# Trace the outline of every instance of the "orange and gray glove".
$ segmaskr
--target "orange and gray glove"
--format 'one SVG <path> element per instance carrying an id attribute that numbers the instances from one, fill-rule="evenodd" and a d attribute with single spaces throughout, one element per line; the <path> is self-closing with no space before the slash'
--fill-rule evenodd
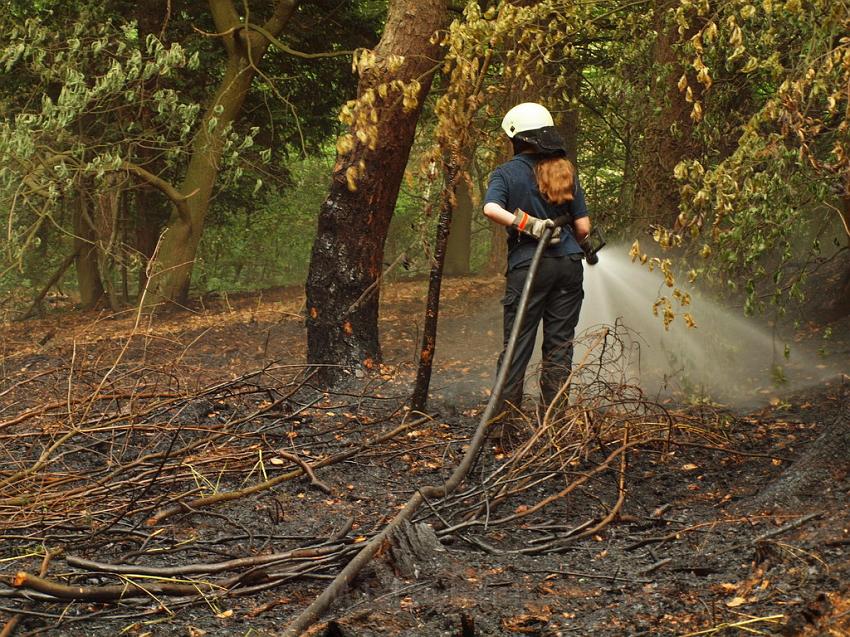
<path id="1" fill-rule="evenodd" d="M 540 219 L 532 216 L 518 208 L 515 212 L 515 218 L 512 227 L 518 231 L 540 240 L 546 228 L 555 228 L 550 241 L 550 245 L 556 244 L 560 242 L 560 237 L 561 227 L 555 227 L 553 219 Z"/>

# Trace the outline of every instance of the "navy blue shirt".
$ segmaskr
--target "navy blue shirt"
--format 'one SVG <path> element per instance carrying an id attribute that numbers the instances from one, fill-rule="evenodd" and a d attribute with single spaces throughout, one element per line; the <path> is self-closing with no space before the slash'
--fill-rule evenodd
<path id="1" fill-rule="evenodd" d="M 573 220 L 588 216 L 584 194 L 577 175 L 575 179 L 574 200 L 558 205 L 547 202 L 538 190 L 534 167 L 540 156 L 525 154 L 517 154 L 512 159 L 496 168 L 490 176 L 488 188 L 484 200 L 484 204 L 492 202 L 511 212 L 520 209 L 535 217 L 543 219 L 554 219 L 565 214 L 570 214 Z M 537 240 L 508 226 L 508 271 L 525 264 L 531 260 L 537 244 Z M 544 257 L 554 257 L 583 253 L 574 235 L 572 227 L 568 225 L 561 229 L 561 241 L 545 250 Z"/>

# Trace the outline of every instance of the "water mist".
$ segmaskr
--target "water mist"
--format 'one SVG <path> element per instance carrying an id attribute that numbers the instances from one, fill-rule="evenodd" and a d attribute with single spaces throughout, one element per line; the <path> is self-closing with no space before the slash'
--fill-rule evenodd
<path id="1" fill-rule="evenodd" d="M 669 296 L 672 291 L 665 286 L 661 274 L 631 261 L 625 246 L 607 246 L 600 254 L 599 265 L 585 267 L 585 299 L 577 334 L 593 329 L 593 325 L 621 323 L 640 352 L 633 367 L 636 380 L 648 393 L 661 395 L 672 393 L 687 399 L 708 399 L 726 404 L 749 405 L 761 403 L 778 394 L 819 383 L 841 371 L 818 355 L 797 344 L 786 345 L 790 341 L 765 327 L 763 319 L 745 317 L 739 308 L 728 309 L 695 290 L 687 290 L 692 296 L 692 304 L 684 309 L 694 316 L 698 327 L 690 328 L 679 317 L 665 330 L 661 317 L 653 315 L 652 306 L 659 295 Z M 581 348 L 577 345 L 576 360 L 581 360 Z"/>

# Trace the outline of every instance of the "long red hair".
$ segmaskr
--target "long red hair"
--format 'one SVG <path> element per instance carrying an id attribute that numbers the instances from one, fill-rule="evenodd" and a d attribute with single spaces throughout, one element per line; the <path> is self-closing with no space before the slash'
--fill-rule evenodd
<path id="1" fill-rule="evenodd" d="M 535 173 L 538 189 L 543 197 L 550 203 L 559 205 L 573 200 L 575 187 L 575 169 L 571 161 L 563 157 L 550 157 L 539 160 L 535 167 Z"/>

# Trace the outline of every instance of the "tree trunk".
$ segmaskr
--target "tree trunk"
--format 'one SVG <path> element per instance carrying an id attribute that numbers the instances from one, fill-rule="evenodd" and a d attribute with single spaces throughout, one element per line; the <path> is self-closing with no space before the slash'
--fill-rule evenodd
<path id="1" fill-rule="evenodd" d="M 457 203 L 453 213 L 446 251 L 444 271 L 446 275 L 463 276 L 470 274 L 470 261 L 473 211 L 473 203 L 470 185 L 466 179 L 460 179 L 456 189 L 456 199 Z"/>
<path id="2" fill-rule="evenodd" d="M 89 211 L 88 200 L 85 191 L 80 191 L 77 197 L 77 204 L 74 209 L 74 252 L 76 256 L 76 271 L 82 309 L 91 309 L 98 305 L 104 296 L 104 289 L 101 279 L 98 264 L 97 234 Z"/>
<path id="3" fill-rule="evenodd" d="M 804 451 L 794 463 L 755 497 L 755 503 L 760 506 L 767 507 L 794 508 L 807 506 L 811 501 L 822 505 L 824 496 L 834 491 L 842 484 L 847 484 L 847 480 L 850 475 L 850 402 L 845 391 L 843 399 L 839 398 L 839 409 L 834 421 L 826 426 L 823 432 Z"/>
<path id="4" fill-rule="evenodd" d="M 843 272 L 837 284 L 837 289 L 829 295 L 833 299 L 829 303 L 825 313 L 826 320 L 830 322 L 838 320 L 850 315 L 850 174 L 845 179 L 845 190 L 842 196 L 842 207 L 840 211 L 843 228 L 847 234 L 846 238 L 847 242 L 844 252 L 844 263 Z"/>
<path id="5" fill-rule="evenodd" d="M 183 181 L 178 190 L 187 198 L 185 208 L 174 207 L 169 220 L 152 273 L 147 303 L 152 304 L 169 300 L 181 302 L 187 298 L 192 269 L 214 186 L 217 178 L 227 129 L 238 117 L 256 72 L 254 65 L 258 64 L 271 42 L 256 31 L 246 30 L 231 0 L 210 0 L 210 8 L 227 53 L 227 62 L 223 78 L 205 114 L 193 143 L 191 158 Z M 297 0 L 278 0 L 273 17 L 262 26 L 273 36 L 278 36 L 297 6 Z M 211 126 L 212 119 L 216 120 L 215 126 Z"/>
<path id="6" fill-rule="evenodd" d="M 574 166 L 578 166 L 578 142 L 580 122 L 580 112 L 577 106 L 578 102 L 579 93 L 581 86 L 581 73 L 580 69 L 572 69 L 569 74 L 566 87 L 571 98 L 575 99 L 576 105 L 570 105 L 562 115 L 556 124 L 559 132 L 564 142 L 566 153 L 566 157 L 572 162 Z"/>
<path id="7" fill-rule="evenodd" d="M 437 228 L 432 265 L 430 273 L 423 335 L 416 381 L 411 403 L 413 410 L 424 411 L 427 403 L 435 349 L 441 285 L 453 220 L 460 167 L 460 159 L 457 147 L 451 149 L 447 164 L 444 169 L 444 183 L 439 220 Z"/>
<path id="8" fill-rule="evenodd" d="M 134 247 L 141 261 L 138 284 L 138 295 L 140 298 L 147 283 L 147 267 L 150 260 L 153 256 L 161 233 L 169 217 L 169 209 L 165 199 L 162 195 L 151 188 L 143 186 L 135 190 L 135 201 L 134 220 L 135 231 L 134 238 Z"/>
<path id="9" fill-rule="evenodd" d="M 672 226 L 679 214 L 680 198 L 679 185 L 673 174 L 675 166 L 684 159 L 696 155 L 696 142 L 693 137 L 693 122 L 690 116 L 692 108 L 678 88 L 677 83 L 681 72 L 674 46 L 679 39 L 678 26 L 669 19 L 668 10 L 671 5 L 670 0 L 657 0 L 655 7 L 655 30 L 658 35 L 651 49 L 652 69 L 667 69 L 658 76 L 650 87 L 648 104 L 660 106 L 658 113 L 649 114 L 643 123 L 634 157 L 638 164 L 634 172 L 633 195 L 635 217 L 647 223 L 656 223 Z M 700 85 L 691 81 L 695 89 Z"/>
<path id="10" fill-rule="evenodd" d="M 393 0 L 390 4 L 388 18 L 382 38 L 374 51 L 375 61 L 362 73 L 358 88 L 359 97 L 375 94 L 369 121 L 373 127 L 371 139 L 353 140 L 353 149 L 337 156 L 329 195 L 320 208 L 317 236 L 313 246 L 306 287 L 307 303 L 308 363 L 334 366 L 321 368 L 322 381 L 332 382 L 339 378 L 341 368 L 362 365 L 369 368 L 381 359 L 378 331 L 379 278 L 383 257 L 384 245 L 424 99 L 429 89 L 440 50 L 430 38 L 442 26 L 446 13 L 445 0 Z M 415 104 L 403 104 L 398 89 L 390 88 L 384 98 L 380 97 L 381 87 L 395 80 L 420 82 Z M 403 56 L 404 61 L 396 71 L 392 71 L 393 56 Z M 362 128 L 351 132 L 363 134 Z"/>
<path id="11" fill-rule="evenodd" d="M 121 306 L 115 286 L 115 276 L 116 252 L 119 248 L 120 237 L 119 230 L 120 213 L 119 208 L 122 190 L 119 174 L 113 173 L 103 178 L 104 186 L 95 196 L 95 204 L 93 208 L 93 219 L 96 230 L 97 264 L 101 279 L 109 306 L 113 311 L 118 311 Z"/>

